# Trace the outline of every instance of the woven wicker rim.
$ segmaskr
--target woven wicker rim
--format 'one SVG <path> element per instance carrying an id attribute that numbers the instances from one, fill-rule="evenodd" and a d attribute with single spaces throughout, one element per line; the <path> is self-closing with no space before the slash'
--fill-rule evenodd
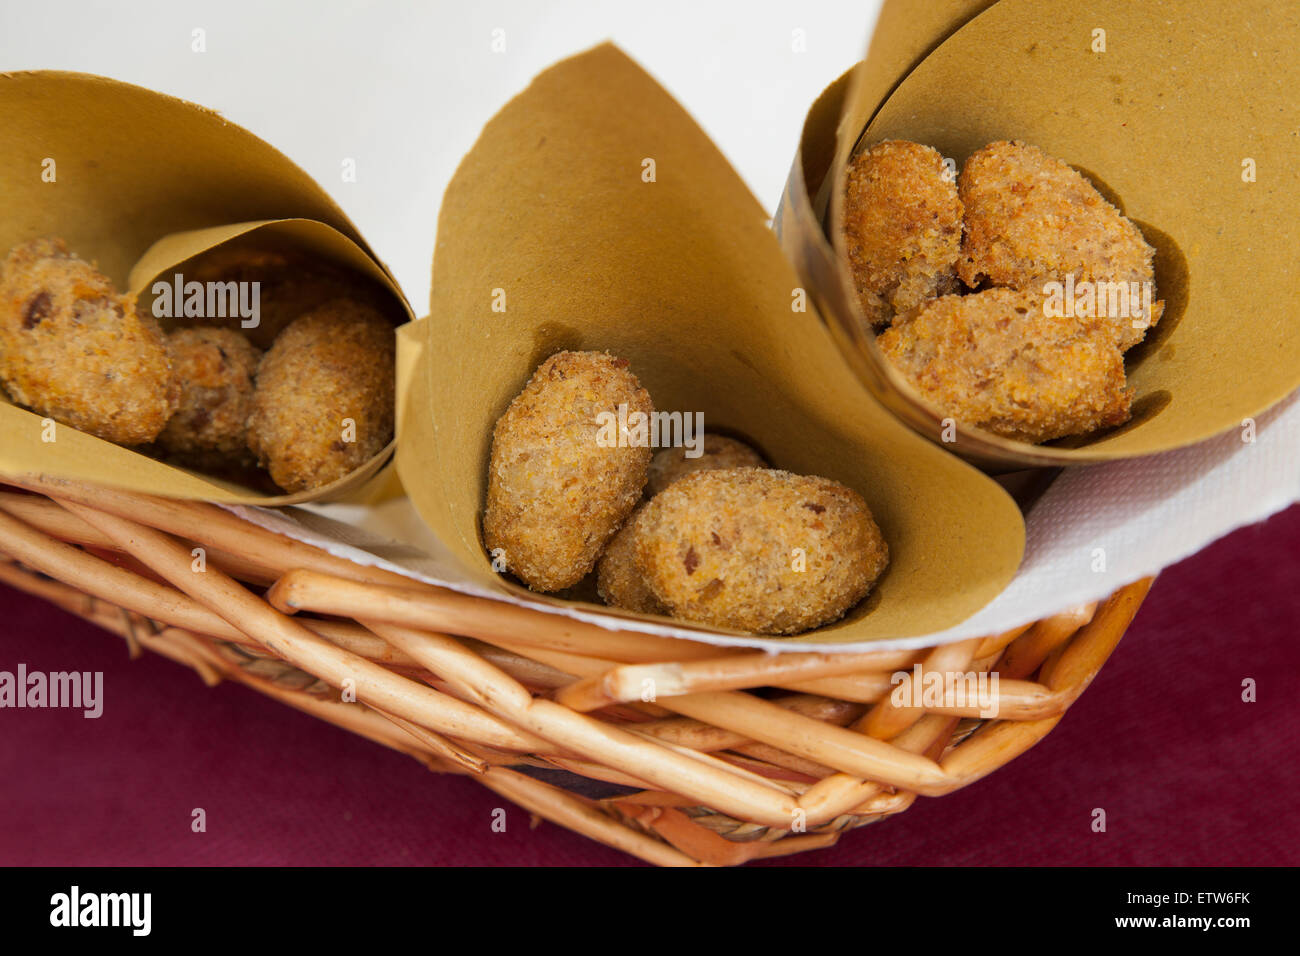
<path id="1" fill-rule="evenodd" d="M 828 846 L 844 831 L 905 810 L 918 795 L 938 796 L 971 784 L 1032 747 L 1055 726 L 1117 645 L 1149 589 L 1151 578 L 1133 583 L 1103 601 L 997 635 L 903 652 L 771 654 L 602 628 L 566 618 L 456 593 L 352 562 L 253 525 L 209 503 L 175 501 L 42 477 L 2 479 L 11 489 L 0 491 L 0 580 L 46 599 L 125 638 L 134 656 L 146 648 L 194 669 L 209 686 L 226 678 L 413 757 L 433 771 L 466 774 L 530 812 L 657 865 L 725 865 Z M 997 675 L 996 718 L 971 701 L 897 706 L 892 690 L 908 687 L 917 664 L 925 671 Z M 619 794 L 597 800 L 527 774 L 532 767 L 559 770 L 618 788 Z"/>

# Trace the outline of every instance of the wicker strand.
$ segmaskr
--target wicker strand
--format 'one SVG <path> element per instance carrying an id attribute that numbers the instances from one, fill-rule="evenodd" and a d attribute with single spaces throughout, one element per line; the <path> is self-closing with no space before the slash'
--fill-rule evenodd
<path id="1" fill-rule="evenodd" d="M 742 689 L 760 686 L 783 686 L 789 683 L 870 671 L 890 671 L 911 663 L 916 653 L 906 651 L 847 654 L 808 653 L 773 655 L 760 653 L 684 662 L 677 661 L 638 665 L 622 665 L 564 688 L 556 694 L 556 701 L 577 710 L 594 710 L 611 702 L 637 700 L 649 691 L 657 697 L 670 697 L 700 692 Z"/>
<path id="2" fill-rule="evenodd" d="M 693 660 L 727 655 L 727 650 L 706 644 L 626 631 L 615 631 L 559 615 L 429 587 L 423 590 L 357 582 L 315 571 L 302 569 L 289 571 L 268 591 L 267 600 L 287 614 L 302 610 L 353 617 L 435 633 L 449 633 L 495 643 L 504 639 L 516 646 L 537 646 L 574 655 L 611 659 L 623 663 L 651 663 L 666 660 Z M 737 647 L 736 654 L 751 653 Z"/>

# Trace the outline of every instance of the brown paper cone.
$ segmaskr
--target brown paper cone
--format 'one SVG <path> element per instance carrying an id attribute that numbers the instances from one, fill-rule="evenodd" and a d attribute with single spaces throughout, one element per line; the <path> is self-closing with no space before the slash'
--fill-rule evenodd
<path id="1" fill-rule="evenodd" d="M 943 446 L 986 466 L 1062 465 L 1138 456 L 1188 445 L 1241 425 L 1300 386 L 1300 338 L 1291 319 L 1300 302 L 1291 274 L 1300 192 L 1289 110 L 1300 75 L 1300 14 L 1285 5 L 1234 17 L 1207 0 L 1135 5 L 1114 0 L 1083 5 L 1062 0 L 1002 0 L 981 14 L 982 3 L 957 3 L 910 35 L 904 13 L 932 5 L 889 2 L 881 19 L 898 29 L 877 35 L 864 65 L 832 86 L 810 112 L 779 220 L 783 244 L 822 304 L 842 350 L 871 392 L 924 436 L 939 441 L 942 414 L 924 403 L 880 353 L 859 318 L 850 278 L 827 241 L 822 213 L 828 195 L 838 201 L 845 161 L 853 148 L 896 137 L 930 144 L 959 162 L 990 141 L 1016 138 L 1039 146 L 1082 171 L 1139 226 L 1155 248 L 1157 295 L 1167 302 L 1163 318 L 1125 362 L 1135 392 L 1133 421 L 1113 431 L 1036 446 L 961 427 L 956 442 Z M 952 34 L 910 71 L 905 64 L 945 35 Z"/>
<path id="2" fill-rule="evenodd" d="M 0 202 L 6 213 L 0 224 L 0 252 L 36 236 L 58 235 L 81 257 L 92 260 L 122 289 L 147 293 L 154 278 L 203 251 L 242 237 L 289 245 L 355 270 L 392 293 L 396 315 L 412 315 L 390 275 L 328 195 L 299 168 L 263 141 L 198 106 L 120 82 L 81 74 L 44 71 L 0 76 L 0 120 L 6 131 L 0 150 Z M 40 417 L 0 399 L 0 473 L 32 473 L 91 481 L 171 497 L 264 505 L 343 499 L 374 477 L 391 457 L 392 446 L 350 475 L 313 492 L 274 496 L 175 466 L 60 425 L 52 443 Z M 153 298 L 146 294 L 140 305 L 147 308 Z"/>
<path id="3" fill-rule="evenodd" d="M 817 641 L 851 642 L 928 633 L 963 620 L 994 597 L 1013 575 L 1023 551 L 1023 525 L 1016 505 L 994 482 L 910 432 L 860 388 L 815 315 L 794 311 L 801 285 L 767 226 L 765 213 L 711 142 L 667 93 L 618 50 L 606 44 L 546 71 L 488 124 L 446 191 L 439 222 L 427 343 L 421 355 L 404 343 L 398 369 L 411 379 L 399 417 L 398 467 L 405 487 L 428 524 L 483 588 L 527 594 L 492 571 L 479 535 L 493 425 L 541 361 L 561 348 L 607 350 L 627 359 L 660 410 L 704 413 L 705 425 L 745 434 L 780 468 L 842 480 L 867 499 L 891 547 L 891 565 L 870 598 L 844 620 L 806 636 Z"/>

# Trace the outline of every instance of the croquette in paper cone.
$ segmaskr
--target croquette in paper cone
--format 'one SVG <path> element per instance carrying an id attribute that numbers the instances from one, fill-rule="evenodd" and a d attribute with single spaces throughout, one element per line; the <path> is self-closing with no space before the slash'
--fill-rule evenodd
<path id="1" fill-rule="evenodd" d="M 1289 273 L 1300 185 L 1283 116 L 1299 76 L 1291 51 L 1300 35 L 1300 15 L 1288 8 L 1261 10 L 1246 22 L 1207 2 L 1078 4 L 1016 0 L 933 5 L 889 0 L 865 62 L 828 89 L 809 114 L 777 224 L 783 245 L 820 304 L 844 355 L 873 394 L 920 433 L 969 460 L 994 468 L 1071 464 L 1139 456 L 1186 446 L 1249 421 L 1300 385 L 1300 342 L 1288 319 L 1300 303 Z M 906 325 L 890 340 L 877 341 L 875 305 L 855 288 L 844 209 L 854 155 L 899 140 L 932 147 L 960 171 L 966 233 L 956 271 L 978 291 L 994 287 L 1051 290 L 1043 278 L 1081 289 L 1095 278 L 1094 259 L 1044 256 L 1027 270 L 1022 251 L 1052 243 L 1075 252 L 1090 242 L 1106 249 L 1105 283 L 1154 280 L 1142 317 L 1119 342 L 1126 380 L 1116 389 L 1113 356 L 1080 356 L 1057 337 L 1046 345 L 1090 383 L 1078 388 L 1094 396 L 1063 429 L 1046 422 L 1001 425 L 986 409 L 925 387 L 930 360 Z M 1047 177 L 1102 219 L 1113 206 L 1115 224 L 1077 238 L 1045 235 L 1040 223 L 1055 218 L 1051 205 L 1028 201 L 1016 192 Z M 1008 381 L 1036 384 L 995 354 L 984 364 L 1008 368 Z M 963 328 L 947 317 L 947 335 Z"/>
<path id="2" fill-rule="evenodd" d="M 992 481 L 908 431 L 855 382 L 814 312 L 804 311 L 799 281 L 785 261 L 763 211 L 705 135 L 657 84 L 615 48 L 604 45 L 549 69 L 490 121 L 446 192 L 439 223 L 427 344 L 403 394 L 397 460 L 403 483 L 423 518 L 475 587 L 548 606 L 562 599 L 527 591 L 495 570 L 481 520 L 488 504 L 494 428 L 543 362 L 564 351 L 606 353 L 626 362 L 659 411 L 703 416 L 704 429 L 743 440 L 774 468 L 843 485 L 866 504 L 888 549 L 889 564 L 862 603 L 806 638 L 830 643 L 920 633 L 963 619 L 992 598 L 1013 574 L 1023 546 L 1022 516 L 1012 499 Z"/>
<path id="3" fill-rule="evenodd" d="M 357 294 L 391 329 L 412 317 L 390 277 L 340 210 L 309 177 L 271 147 L 211 112 L 148 90 L 90 75 L 42 71 L 0 77 L 0 110 L 6 121 L 5 147 L 0 157 L 0 197 L 6 210 L 0 246 L 7 254 L 4 311 L 7 395 L 0 405 L 0 471 L 89 481 L 166 496 L 266 505 L 349 495 L 372 479 L 392 457 L 392 337 L 378 345 L 380 372 L 338 390 L 354 397 L 301 411 L 297 422 L 265 428 L 261 451 L 241 450 L 239 421 L 253 406 L 249 368 L 289 319 L 269 308 L 267 326 L 247 337 L 257 356 L 230 339 L 250 332 L 233 313 L 207 323 L 182 317 L 181 296 L 189 275 L 170 304 L 156 302 L 155 281 L 169 289 L 179 264 L 225 243 L 257 234 L 270 252 L 286 248 L 356 275 L 368 291 Z M 332 299 L 307 301 L 303 282 L 268 287 L 266 303 L 357 314 L 334 305 L 352 292 L 320 282 Z M 313 415 L 340 419 L 316 450 L 291 448 Z M 167 333 L 191 325 L 221 326 L 225 332 L 171 338 Z M 265 418 L 287 418 L 287 403 L 267 394 Z M 280 474 L 280 488 L 247 463 L 260 459 Z M 269 278 L 216 269 L 209 279 Z M 168 150 L 153 147 L 159 135 L 167 137 Z"/>

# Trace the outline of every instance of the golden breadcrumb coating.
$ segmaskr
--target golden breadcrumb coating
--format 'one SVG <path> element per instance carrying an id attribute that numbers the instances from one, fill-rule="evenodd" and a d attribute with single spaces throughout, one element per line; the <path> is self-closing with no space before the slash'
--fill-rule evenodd
<path id="1" fill-rule="evenodd" d="M 698 471 L 737 467 L 766 467 L 767 463 L 756 451 L 741 441 L 707 431 L 703 436 L 700 456 L 692 458 L 687 456 L 688 447 L 673 447 L 661 449 L 653 456 L 649 469 L 647 492 L 648 496 L 655 496 L 676 480 Z"/>
<path id="2" fill-rule="evenodd" d="M 40 414 L 112 442 L 129 446 L 149 443 L 161 432 L 176 406 L 178 391 L 172 376 L 163 334 L 153 317 L 137 313 L 130 298 L 118 294 L 110 280 L 91 265 L 71 254 L 62 239 L 37 239 L 12 249 L 0 267 L 0 378 L 13 400 Z"/>
<path id="3" fill-rule="evenodd" d="M 883 353 L 929 401 L 954 419 L 1014 439 L 1035 443 L 1122 423 L 1128 419 L 1131 395 L 1127 389 L 1122 355 L 1103 321 L 1045 315 L 1043 296 L 1029 291 L 990 289 L 979 293 L 938 298 L 901 317 L 876 340 Z"/>
<path id="4" fill-rule="evenodd" d="M 847 172 L 843 232 L 855 285 L 864 314 L 873 326 L 885 325 L 897 312 L 905 311 L 930 298 L 958 290 L 955 267 L 960 254 L 963 210 L 954 177 L 946 171 L 941 153 L 930 147 L 906 141 L 884 141 L 854 156 Z"/>
<path id="5" fill-rule="evenodd" d="M 483 522 L 484 541 L 489 551 L 502 550 L 509 570 L 535 591 L 557 591 L 574 585 L 593 569 L 598 556 L 637 504 L 645 484 L 652 449 L 623 440 L 610 441 L 603 413 L 618 416 L 622 404 L 628 417 L 653 414 L 652 401 L 624 360 L 607 353 L 563 351 L 544 361 L 495 425 L 490 459 L 487 501 Z"/>
<path id="6" fill-rule="evenodd" d="M 384 312 L 387 301 L 380 289 L 364 277 L 323 260 L 289 249 L 275 249 L 233 241 L 214 248 L 187 264 L 182 271 L 186 281 L 259 283 L 258 326 L 243 330 L 252 343 L 263 349 L 270 347 L 276 338 L 291 322 L 310 311 L 338 299 L 350 299 Z"/>
<path id="7" fill-rule="evenodd" d="M 636 563 L 635 522 L 645 505 L 639 505 L 606 547 L 597 564 L 597 586 L 599 594 L 608 604 L 641 613 L 666 615 L 668 611 L 647 587 L 644 573 Z M 676 481 L 700 471 L 733 468 L 766 468 L 767 464 L 758 453 L 743 442 L 713 433 L 703 433 L 701 445 L 701 454 L 694 458 L 686 457 L 686 447 L 661 448 L 651 460 L 645 494 L 651 498 Z"/>
<path id="8" fill-rule="evenodd" d="M 1151 309 L 1132 308 L 1133 313 L 1108 316 L 1115 340 L 1123 351 L 1142 340 L 1147 328 L 1158 322 L 1164 303 L 1155 301 L 1153 262 L 1154 252 L 1135 224 L 1126 218 L 1079 172 L 1036 147 L 1019 142 L 996 141 L 968 157 L 957 183 L 965 212 L 965 235 L 957 271 L 963 281 L 973 289 L 981 284 L 1042 291 L 1047 281 L 1064 282 L 1071 274 L 1075 282 L 1150 283 Z"/>
<path id="9" fill-rule="evenodd" d="M 597 589 L 601 598 L 609 605 L 644 614 L 665 615 L 669 612 L 649 589 L 642 571 L 636 561 L 636 523 L 645 506 L 641 505 L 631 515 L 606 546 L 597 563 Z"/>
<path id="10" fill-rule="evenodd" d="M 839 619 L 866 595 L 888 563 L 888 548 L 865 502 L 855 491 L 828 479 L 765 469 L 743 468 L 700 472 L 679 480 L 650 501 L 637 521 L 635 536 L 638 565 L 645 571 L 648 588 L 676 617 L 713 626 L 770 634 L 796 634 Z"/>
<path id="11" fill-rule="evenodd" d="M 254 384 L 261 352 L 239 332 L 229 328 L 194 327 L 174 330 L 167 337 L 168 351 L 176 379 L 180 386 L 179 406 L 158 438 L 158 444 L 163 450 L 202 465 L 215 460 L 234 464 L 250 457 L 246 442 L 247 421 L 252 412 Z"/>
<path id="12" fill-rule="evenodd" d="M 250 448 L 278 486 L 291 493 L 314 489 L 343 477 L 376 456 L 393 439 L 395 399 L 395 327 L 377 311 L 357 301 L 344 299 L 326 303 L 294 321 L 279 335 L 259 365 L 247 435 Z"/>

